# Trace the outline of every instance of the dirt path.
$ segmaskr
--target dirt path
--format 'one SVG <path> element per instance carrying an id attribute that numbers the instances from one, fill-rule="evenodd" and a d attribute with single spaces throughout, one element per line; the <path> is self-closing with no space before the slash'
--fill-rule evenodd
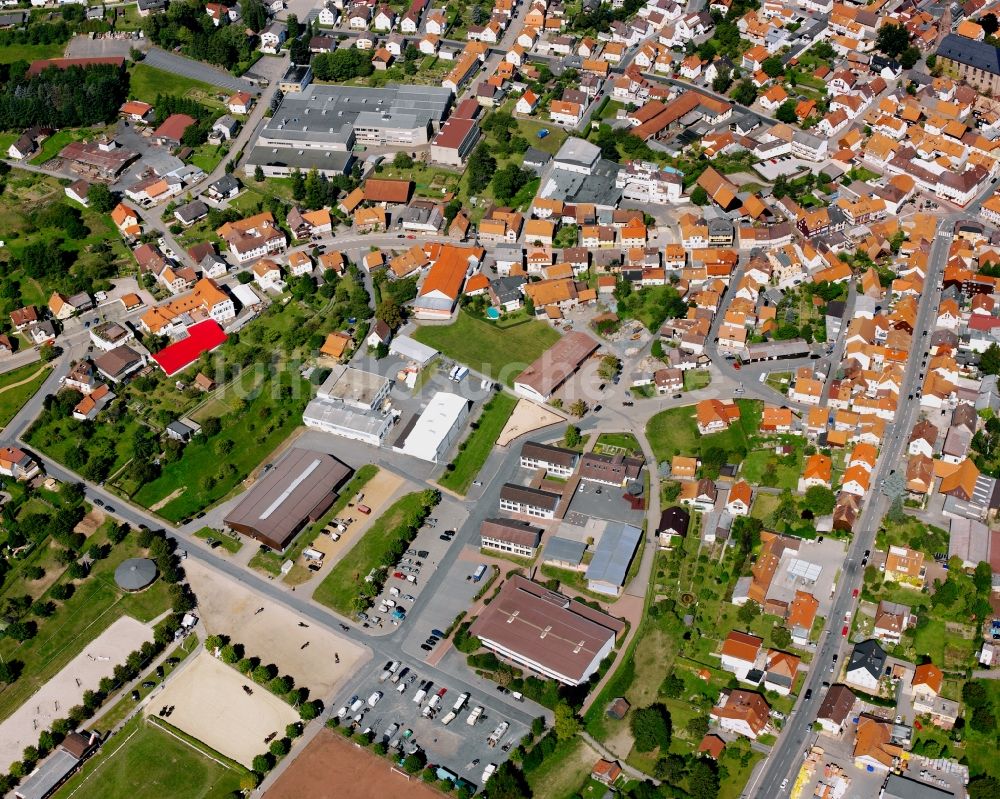
<path id="1" fill-rule="evenodd" d="M 29 377 L 15 383 L 0 388 L 0 395 L 10 390 L 30 383 L 43 372 L 47 369 L 50 368 L 48 364 L 45 364 Z"/>
<path id="2" fill-rule="evenodd" d="M 162 499 L 151 506 L 150 506 L 149 510 L 155 513 L 174 499 L 181 495 L 186 490 L 185 487 L 179 487 Z"/>

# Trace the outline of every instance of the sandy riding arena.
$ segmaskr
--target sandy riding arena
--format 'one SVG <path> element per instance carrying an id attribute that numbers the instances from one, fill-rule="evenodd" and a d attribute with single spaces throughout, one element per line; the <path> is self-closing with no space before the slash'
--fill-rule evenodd
<path id="1" fill-rule="evenodd" d="M 275 732 L 282 738 L 287 725 L 299 719 L 297 712 L 283 700 L 203 650 L 174 678 L 168 681 L 165 688 L 151 697 L 145 709 L 147 715 L 156 716 L 163 706 L 175 706 L 167 721 L 174 726 L 222 754 L 250 768 L 253 758 L 267 750 L 266 737 Z M 243 686 L 251 687 L 252 695 L 245 692 Z"/>
<path id="2" fill-rule="evenodd" d="M 370 656 L 368 650 L 302 619 L 292 611 L 260 597 L 245 586 L 188 558 L 185 562 L 186 575 L 198 599 L 198 612 L 206 634 L 221 634 L 229 636 L 232 641 L 243 644 L 248 655 L 274 662 L 282 673 L 292 676 L 298 685 L 308 687 L 313 698 L 325 698 L 332 694 L 342 682 L 356 672 L 358 664 Z M 309 624 L 305 627 L 299 626 L 300 622 Z"/>
<path id="3" fill-rule="evenodd" d="M 21 758 L 24 748 L 29 745 L 36 745 L 41 731 L 49 728 L 54 720 L 66 717 L 68 710 L 81 702 L 84 691 L 97 689 L 102 678 L 112 676 L 114 667 L 124 662 L 129 654 L 154 638 L 151 627 L 127 616 L 122 616 L 92 642 L 0 725 L 0 763 L 3 767 Z"/>
<path id="4" fill-rule="evenodd" d="M 390 770 L 391 765 L 387 760 L 380 758 L 348 741 L 332 730 L 323 729 L 309 744 L 266 792 L 265 799 L 301 799 L 306 796 L 312 799 L 381 799 L 404 795 L 409 799 L 438 799 L 441 794 L 422 783 L 418 777 L 408 777 Z"/>

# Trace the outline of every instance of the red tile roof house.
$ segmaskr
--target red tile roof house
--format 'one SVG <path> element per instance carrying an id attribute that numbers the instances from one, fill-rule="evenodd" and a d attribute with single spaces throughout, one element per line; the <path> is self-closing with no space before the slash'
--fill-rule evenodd
<path id="1" fill-rule="evenodd" d="M 190 126 L 196 124 L 196 120 L 188 115 L 184 114 L 172 114 L 157 128 L 153 135 L 157 142 L 162 145 L 171 146 L 179 146 L 184 133 Z"/>
<path id="2" fill-rule="evenodd" d="M 615 761 L 610 761 L 601 759 L 593 766 L 591 774 L 591 778 L 608 786 L 613 785 L 621 776 L 623 772 L 619 764 Z"/>
<path id="3" fill-rule="evenodd" d="M 719 704 L 711 709 L 710 717 L 718 722 L 722 729 L 753 739 L 769 731 L 770 706 L 762 695 L 753 692 L 735 689 L 720 697 Z"/>

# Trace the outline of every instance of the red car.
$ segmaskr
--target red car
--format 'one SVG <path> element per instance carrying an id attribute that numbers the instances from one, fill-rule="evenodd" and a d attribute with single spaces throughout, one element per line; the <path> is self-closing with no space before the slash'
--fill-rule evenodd
<path id="1" fill-rule="evenodd" d="M 855 588 L 852 592 L 852 596 L 853 598 L 857 598 L 859 594 L 859 589 Z"/>
<path id="2" fill-rule="evenodd" d="M 395 578 L 405 580 L 406 576 L 403 572 L 395 571 L 392 576 Z"/>
<path id="3" fill-rule="evenodd" d="M 841 633 L 844 638 L 848 635 L 848 627 L 846 624 L 842 629 Z"/>

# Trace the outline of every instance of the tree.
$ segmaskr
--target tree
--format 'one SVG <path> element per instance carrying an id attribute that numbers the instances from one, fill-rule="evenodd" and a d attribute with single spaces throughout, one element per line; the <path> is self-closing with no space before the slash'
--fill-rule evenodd
<path id="1" fill-rule="evenodd" d="M 404 321 L 404 315 L 402 309 L 393 298 L 387 296 L 381 301 L 376 309 L 375 314 L 376 319 L 383 322 L 393 331 L 399 329 L 402 325 Z"/>
<path id="2" fill-rule="evenodd" d="M 714 764 L 707 760 L 699 758 L 692 763 L 688 775 L 688 788 L 692 799 L 715 799 L 719 791 L 719 777 Z"/>
<path id="3" fill-rule="evenodd" d="M 414 162 L 411 156 L 407 152 L 400 151 L 394 156 L 392 163 L 394 168 L 400 170 L 407 170 L 412 169 Z"/>
<path id="4" fill-rule="evenodd" d="M 270 753 L 276 757 L 284 756 L 290 749 L 290 744 L 286 739 L 282 738 L 273 740 L 270 745 L 269 748 Z"/>
<path id="5" fill-rule="evenodd" d="M 587 412 L 587 404 L 583 400 L 579 399 L 574 401 L 570 407 L 570 411 L 574 416 L 581 417 Z"/>
<path id="6" fill-rule="evenodd" d="M 300 201 L 304 199 L 306 195 L 305 181 L 300 170 L 296 168 L 293 171 L 291 175 L 291 190 L 292 196 L 296 201 Z"/>
<path id="7" fill-rule="evenodd" d="M 426 763 L 426 758 L 420 750 L 407 756 L 403 762 L 403 768 L 410 774 L 416 774 L 422 770 Z"/>
<path id="8" fill-rule="evenodd" d="M 983 707 L 990 704 L 989 696 L 981 681 L 968 681 L 963 685 L 962 692 L 962 699 L 965 704 L 972 708 Z"/>
<path id="9" fill-rule="evenodd" d="M 1000 374 L 1000 345 L 993 343 L 981 354 L 979 365 L 981 371 L 986 374 L 993 375 Z"/>
<path id="10" fill-rule="evenodd" d="M 910 69 L 921 59 L 921 53 L 919 49 L 911 45 L 900 55 L 899 62 L 904 69 Z"/>
<path id="11" fill-rule="evenodd" d="M 264 181 L 265 177 L 262 167 L 259 164 L 255 166 L 254 173 L 254 180 L 259 183 Z"/>
<path id="12" fill-rule="evenodd" d="M 997 720 L 995 714 L 990 706 L 982 706 L 974 709 L 969 723 L 971 728 L 976 731 L 985 734 L 990 734 L 994 733 L 997 727 Z"/>
<path id="13" fill-rule="evenodd" d="M 824 486 L 819 485 L 815 485 L 807 489 L 804 498 L 804 507 L 809 510 L 816 516 L 824 516 L 832 513 L 836 503 L 836 497 L 833 491 Z"/>
<path id="14" fill-rule="evenodd" d="M 1000 780 L 990 775 L 980 775 L 975 777 L 969 782 L 968 791 L 969 799 L 993 799 L 1000 794 Z M 984 17 L 979 21 L 983 22 Z"/>
<path id="15" fill-rule="evenodd" d="M 706 206 L 709 202 L 709 198 L 706 190 L 700 185 L 696 185 L 691 192 L 690 199 L 692 203 L 698 206 Z"/>
<path id="16" fill-rule="evenodd" d="M 792 98 L 782 103 L 775 113 L 775 119 L 782 122 L 789 124 L 795 123 L 797 119 L 796 108 L 796 102 Z"/>
<path id="17" fill-rule="evenodd" d="M 267 23 L 267 14 L 265 9 L 261 0 L 248 0 L 243 6 L 242 18 L 247 27 L 253 31 L 260 33 Z"/>
<path id="18" fill-rule="evenodd" d="M 785 626 L 775 626 L 772 631 L 771 637 L 773 645 L 780 649 L 785 649 L 789 647 L 791 643 L 791 633 Z"/>
<path id="19" fill-rule="evenodd" d="M 493 174 L 492 183 L 495 197 L 501 202 L 508 203 L 512 200 L 524 186 L 534 178 L 534 173 L 520 167 L 516 164 L 510 163 Z"/>
<path id="20" fill-rule="evenodd" d="M 564 443 L 566 447 L 571 449 L 575 448 L 579 445 L 581 438 L 580 430 L 578 426 L 571 425 L 567 427 L 564 437 Z"/>
<path id="21" fill-rule="evenodd" d="M 661 687 L 661 693 L 669 698 L 679 698 L 683 693 L 685 689 L 685 681 L 675 673 L 672 672 L 665 678 Z"/>
<path id="22" fill-rule="evenodd" d="M 708 733 L 709 727 L 709 720 L 707 716 L 700 715 L 690 718 L 685 727 L 686 731 L 692 736 L 692 739 L 701 739 Z"/>
<path id="23" fill-rule="evenodd" d="M 751 600 L 742 605 L 737 614 L 737 619 L 747 627 L 760 615 L 761 611 L 760 605 Z"/>
<path id="24" fill-rule="evenodd" d="M 766 58 L 761 64 L 761 70 L 771 78 L 776 78 L 782 74 L 784 70 L 784 66 L 780 57 L 776 55 Z"/>
<path id="25" fill-rule="evenodd" d="M 554 729 L 558 738 L 564 741 L 569 740 L 576 736 L 580 728 L 580 722 L 572 708 L 565 701 L 561 701 L 555 706 L 554 717 Z"/>
<path id="26" fill-rule="evenodd" d="M 756 99 L 757 95 L 757 90 L 751 81 L 747 80 L 743 80 L 736 86 L 731 95 L 732 99 L 737 103 L 744 106 L 751 106 Z"/>
<path id="27" fill-rule="evenodd" d="M 95 211 L 102 214 L 110 212 L 115 206 L 115 199 L 107 184 L 95 183 L 90 186 L 87 195 L 87 200 L 90 207 Z"/>
<path id="28" fill-rule="evenodd" d="M 486 799 L 530 799 L 532 791 L 520 769 L 509 760 L 502 763 L 493 774 L 483 788 L 483 793 Z"/>
<path id="29" fill-rule="evenodd" d="M 908 31 L 901 25 L 886 24 L 879 27 L 876 42 L 876 49 L 893 58 L 900 56 L 908 47 L 910 39 Z"/>
<path id="30" fill-rule="evenodd" d="M 469 160 L 468 170 L 469 176 L 469 189 L 473 192 L 479 192 L 486 188 L 490 183 L 496 170 L 496 161 L 487 148 L 484 141 L 475 150 Z"/>
<path id="31" fill-rule="evenodd" d="M 262 775 L 267 774 L 273 766 L 273 762 L 271 757 L 267 755 L 259 755 L 253 758 L 252 765 L 253 771 Z"/>
<path id="32" fill-rule="evenodd" d="M 657 703 L 650 706 L 634 710 L 630 718 L 630 727 L 635 743 L 636 750 L 640 752 L 648 752 L 658 748 L 664 752 L 669 748 L 672 730 L 670 713 L 664 705 Z"/>

